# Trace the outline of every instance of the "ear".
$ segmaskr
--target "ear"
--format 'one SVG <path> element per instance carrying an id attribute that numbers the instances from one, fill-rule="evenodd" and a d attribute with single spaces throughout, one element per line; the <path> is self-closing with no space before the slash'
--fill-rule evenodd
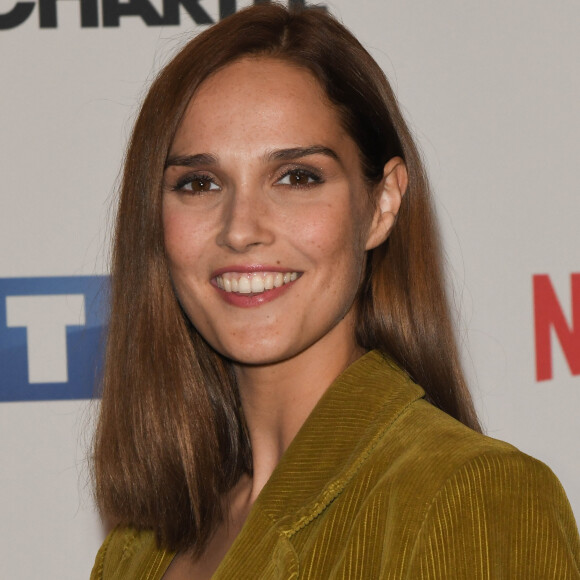
<path id="1" fill-rule="evenodd" d="M 394 225 L 401 203 L 403 197 L 406 191 L 408 183 L 408 177 L 406 165 L 401 157 L 393 157 L 387 163 L 384 168 L 383 177 L 380 183 L 377 187 L 378 191 L 374 195 L 379 197 L 376 200 L 376 205 L 365 248 L 367 250 L 377 247 L 387 239 Z"/>

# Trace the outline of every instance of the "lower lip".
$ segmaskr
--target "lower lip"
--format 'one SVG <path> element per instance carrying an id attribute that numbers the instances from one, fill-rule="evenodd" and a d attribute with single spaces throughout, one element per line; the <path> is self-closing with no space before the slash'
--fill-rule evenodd
<path id="1" fill-rule="evenodd" d="M 221 289 L 212 281 L 212 284 L 218 293 L 224 301 L 234 306 L 244 308 L 250 308 L 260 306 L 276 299 L 286 292 L 290 287 L 294 285 L 298 279 L 287 283 L 279 287 L 259 293 L 253 294 L 244 294 L 232 292 L 227 292 Z"/>

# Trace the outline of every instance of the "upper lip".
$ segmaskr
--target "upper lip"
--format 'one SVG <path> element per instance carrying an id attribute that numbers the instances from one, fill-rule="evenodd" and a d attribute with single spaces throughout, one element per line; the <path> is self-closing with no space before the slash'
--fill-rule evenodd
<path id="1" fill-rule="evenodd" d="M 257 264 L 253 264 L 249 265 L 233 265 L 224 267 L 217 269 L 211 274 L 211 279 L 226 273 L 244 273 L 267 272 L 279 272 L 283 273 L 290 272 L 298 272 L 300 271 L 278 265 L 277 266 Z"/>

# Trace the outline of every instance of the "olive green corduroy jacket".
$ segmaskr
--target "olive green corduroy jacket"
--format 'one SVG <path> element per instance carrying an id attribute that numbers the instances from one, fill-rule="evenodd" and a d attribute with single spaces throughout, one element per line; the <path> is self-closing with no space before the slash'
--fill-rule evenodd
<path id="1" fill-rule="evenodd" d="M 370 352 L 352 365 L 330 386 L 294 440 L 255 503 L 240 534 L 213 576 L 216 580 L 363 579 L 547 579 L 551 580 L 580 579 L 580 542 L 572 511 L 559 481 L 545 465 L 505 443 L 475 433 L 425 401 L 423 390 L 377 352 Z M 157 547 L 152 532 L 116 528 L 105 541 L 96 559 L 91 580 L 160 580 L 174 555 Z"/>

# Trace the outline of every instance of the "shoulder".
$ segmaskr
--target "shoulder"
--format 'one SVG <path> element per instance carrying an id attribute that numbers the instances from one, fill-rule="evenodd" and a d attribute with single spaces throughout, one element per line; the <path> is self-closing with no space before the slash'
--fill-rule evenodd
<path id="1" fill-rule="evenodd" d="M 405 552 L 409 559 L 406 564 L 421 578 L 427 569 L 436 563 L 442 577 L 475 578 L 506 576 L 512 578 L 580 578 L 580 542 L 574 516 L 562 486 L 551 470 L 543 463 L 523 453 L 511 445 L 476 433 L 423 400 L 414 403 L 391 425 L 369 459 L 369 470 L 377 469 L 382 473 L 373 490 L 396 516 L 401 526 L 400 533 L 405 539 Z"/>
<path id="2" fill-rule="evenodd" d="M 414 546 L 414 553 L 418 566 L 425 569 L 438 553 L 439 565 L 451 569 L 463 569 L 475 578 L 506 574 L 510 578 L 580 578 L 580 541 L 573 513 L 561 484 L 550 469 L 539 461 L 516 450 L 492 449 L 470 458 L 451 474 L 433 497 L 423 515 Z"/>
<path id="3" fill-rule="evenodd" d="M 133 528 L 124 528 L 118 527 L 111 531 L 98 552 L 91 575 L 91 580 L 127 580 L 145 578 L 156 580 L 161 578 L 172 559 L 174 554 L 158 547 L 154 535 L 151 531 L 139 531 Z"/>
<path id="4" fill-rule="evenodd" d="M 437 490 L 458 471 L 473 469 L 477 466 L 491 468 L 509 467 L 510 473 L 517 465 L 522 473 L 552 473 L 545 465 L 520 451 L 508 443 L 477 433 L 423 399 L 418 399 L 408 406 L 385 431 L 371 458 L 372 461 L 386 461 L 390 467 L 393 457 L 397 458 L 398 469 L 401 475 L 412 474 L 420 479 L 429 478 L 433 483 L 429 486 Z"/>
<path id="5" fill-rule="evenodd" d="M 569 509 L 568 503 L 560 483 L 549 467 L 507 443 L 475 432 L 425 401 L 420 399 L 408 407 L 387 430 L 369 458 L 370 468 L 376 462 L 382 475 L 381 480 L 390 487 L 401 485 L 407 488 L 414 488 L 413 498 L 423 498 L 428 506 L 444 492 L 452 490 L 469 495 L 482 494 L 489 500 L 494 497 L 506 500 L 509 496 L 520 505 L 525 496 L 533 493 L 544 502 L 555 502 Z"/>

